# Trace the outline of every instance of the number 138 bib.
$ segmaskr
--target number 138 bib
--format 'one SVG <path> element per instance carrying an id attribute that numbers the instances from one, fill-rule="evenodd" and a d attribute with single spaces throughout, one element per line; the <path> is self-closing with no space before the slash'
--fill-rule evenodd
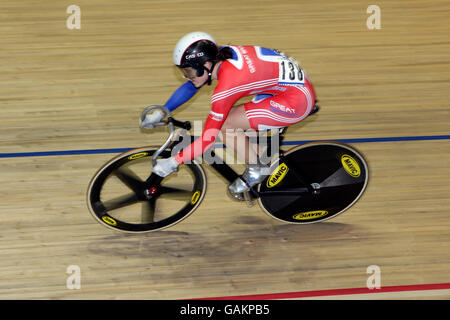
<path id="1" fill-rule="evenodd" d="M 292 60 L 288 58 L 284 58 L 279 61 L 279 79 L 278 84 L 295 85 L 304 85 L 304 74 L 301 68 L 299 67 L 297 62 Z"/>

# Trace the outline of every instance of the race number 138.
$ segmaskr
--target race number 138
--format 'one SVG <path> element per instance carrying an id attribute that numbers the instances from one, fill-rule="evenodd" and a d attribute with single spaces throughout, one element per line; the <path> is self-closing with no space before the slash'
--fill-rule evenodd
<path id="1" fill-rule="evenodd" d="M 304 83 L 304 76 L 303 72 L 296 62 L 294 62 L 286 59 L 284 59 L 279 62 L 279 83 L 282 84 L 298 84 L 303 85 Z"/>

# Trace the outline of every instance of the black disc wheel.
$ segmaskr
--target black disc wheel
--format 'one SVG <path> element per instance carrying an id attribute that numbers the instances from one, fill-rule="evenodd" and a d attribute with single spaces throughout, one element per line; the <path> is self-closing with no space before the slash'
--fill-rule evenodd
<path id="1" fill-rule="evenodd" d="M 177 171 L 164 178 L 151 173 L 152 165 L 152 156 L 156 149 L 144 148 L 129 151 L 114 158 L 108 162 L 94 175 L 89 186 L 87 194 L 87 202 L 91 213 L 98 222 L 111 229 L 127 232 L 146 232 L 160 230 L 171 226 L 181 221 L 191 214 L 202 201 L 206 191 L 206 176 L 202 166 L 194 162 L 180 165 Z M 166 151 L 161 154 L 163 158 L 171 155 Z"/>
<path id="2" fill-rule="evenodd" d="M 299 224 L 305 224 L 314 223 L 330 219 L 342 213 L 351 207 L 362 195 L 367 185 L 369 176 L 367 163 L 361 155 L 352 147 L 334 142 L 317 142 L 299 146 L 286 152 L 282 158 L 271 167 L 271 173 L 257 188 L 259 195 L 259 203 L 263 210 L 271 216 L 284 222 Z"/>

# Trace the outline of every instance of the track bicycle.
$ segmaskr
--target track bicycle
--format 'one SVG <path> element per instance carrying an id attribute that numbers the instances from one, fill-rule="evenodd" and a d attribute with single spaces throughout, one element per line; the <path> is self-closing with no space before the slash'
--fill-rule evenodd
<path id="1" fill-rule="evenodd" d="M 156 108 L 161 108 L 166 112 L 167 120 L 157 124 L 169 127 L 169 137 L 161 147 L 143 147 L 124 152 L 105 163 L 94 175 L 88 187 L 87 202 L 90 212 L 99 223 L 111 229 L 124 232 L 139 233 L 161 230 L 172 226 L 182 221 L 194 212 L 202 202 L 206 193 L 207 179 L 203 165 L 196 160 L 180 165 L 177 171 L 164 178 L 152 173 L 151 169 L 158 157 L 170 157 L 174 148 L 179 147 L 183 139 L 176 137 L 176 127 L 188 131 L 192 128 L 189 121 L 184 122 L 174 119 L 168 110 L 160 106 L 150 106 L 143 111 L 141 119 L 145 118 L 146 114 Z M 296 146 L 288 150 L 271 150 L 272 139 L 277 139 L 277 146 L 281 146 L 287 127 L 275 130 L 275 134 L 268 136 L 266 153 L 276 152 L 277 156 L 270 167 L 270 174 L 260 183 L 241 196 L 250 203 L 256 200 L 263 211 L 273 218 L 286 223 L 297 224 L 309 224 L 321 222 L 336 217 L 354 205 L 363 194 L 368 184 L 368 166 L 362 155 L 351 146 L 333 141 L 319 141 Z M 231 184 L 240 175 L 223 161 L 211 162 L 209 166 Z M 316 105 L 310 115 L 316 113 L 320 108 Z M 191 136 L 189 142 L 194 141 L 195 137 Z M 214 149 L 210 155 L 215 157 Z"/>

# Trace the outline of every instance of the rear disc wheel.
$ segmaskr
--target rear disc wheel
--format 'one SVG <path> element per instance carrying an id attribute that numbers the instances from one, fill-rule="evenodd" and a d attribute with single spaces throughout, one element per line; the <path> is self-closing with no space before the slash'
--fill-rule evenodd
<path id="1" fill-rule="evenodd" d="M 307 224 L 325 221 L 342 213 L 354 205 L 364 192 L 367 186 L 369 176 L 367 163 L 359 152 L 347 145 L 334 142 L 316 142 L 299 146 L 288 151 L 284 154 L 284 158 L 273 165 L 271 173 L 258 187 L 259 196 L 258 201 L 262 209 L 268 214 L 274 218 L 285 222 L 297 224 Z"/>

